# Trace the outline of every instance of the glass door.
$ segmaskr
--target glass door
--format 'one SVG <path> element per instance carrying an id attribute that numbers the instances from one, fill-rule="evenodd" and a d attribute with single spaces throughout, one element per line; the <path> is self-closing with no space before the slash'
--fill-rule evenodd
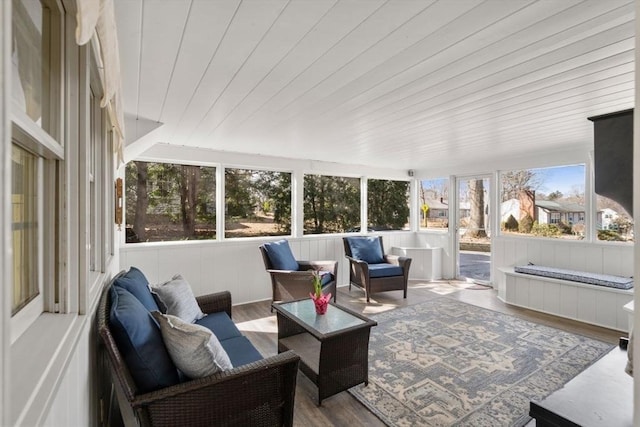
<path id="1" fill-rule="evenodd" d="M 457 181 L 458 205 L 456 224 L 457 222 L 457 263 L 458 267 L 457 276 L 468 281 L 487 285 L 491 280 L 491 236 L 489 211 L 490 197 L 490 176 L 459 177 Z"/>

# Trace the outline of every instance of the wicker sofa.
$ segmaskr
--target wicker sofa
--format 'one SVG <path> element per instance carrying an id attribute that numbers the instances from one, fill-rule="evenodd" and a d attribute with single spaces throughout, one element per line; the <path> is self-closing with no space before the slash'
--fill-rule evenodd
<path id="1" fill-rule="evenodd" d="M 114 401 L 114 393 L 125 425 L 160 426 L 234 426 L 291 426 L 293 422 L 293 412 L 299 357 L 291 351 L 264 358 L 240 332 L 231 320 L 231 296 L 229 291 L 197 297 L 197 302 L 202 312 L 207 314 L 204 325 L 214 332 L 229 355 L 234 367 L 199 379 L 188 379 L 175 368 L 177 381 L 173 378 L 173 371 L 159 379 L 160 385 L 141 384 L 141 374 L 157 374 L 162 371 L 153 367 L 142 369 L 138 367 L 139 360 L 133 360 L 129 349 L 122 342 L 117 324 L 110 320 L 113 313 L 112 304 L 128 307 L 136 307 L 135 316 L 142 315 L 140 324 L 147 324 L 134 332 L 137 336 L 160 333 L 147 325 L 158 327 L 150 314 L 118 288 L 115 282 L 133 277 L 139 280 L 139 270 L 132 269 L 127 272 L 122 272 L 115 276 L 102 293 L 97 314 L 97 327 L 99 336 L 98 357 L 100 372 L 101 390 L 112 390 L 111 396 L 99 396 L 102 401 Z M 139 351 L 143 358 L 145 350 L 150 358 L 165 351 L 160 343 L 158 347 Z M 125 306 L 117 295 L 129 297 L 129 305 Z M 132 370 L 130 365 L 137 366 L 136 370 Z"/>

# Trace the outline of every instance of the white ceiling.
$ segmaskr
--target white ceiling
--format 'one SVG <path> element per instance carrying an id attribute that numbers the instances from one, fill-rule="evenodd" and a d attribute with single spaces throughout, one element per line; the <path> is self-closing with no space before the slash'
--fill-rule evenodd
<path id="1" fill-rule="evenodd" d="M 520 157 L 561 150 L 589 150 L 592 145 L 592 124 L 587 117 L 634 107 L 634 0 L 541 1 L 411 0 L 115 0 L 122 70 L 125 113 L 164 124 L 153 136 L 159 142 L 220 150 L 402 169 L 420 169 L 457 163 L 462 156 L 481 163 L 497 156 Z"/>

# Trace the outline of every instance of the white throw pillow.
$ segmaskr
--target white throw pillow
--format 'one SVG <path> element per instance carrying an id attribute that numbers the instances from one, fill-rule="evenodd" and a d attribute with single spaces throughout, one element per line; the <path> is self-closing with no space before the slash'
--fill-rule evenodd
<path id="1" fill-rule="evenodd" d="M 190 378 L 202 378 L 220 371 L 233 368 L 228 355 L 213 332 L 203 326 L 186 322 L 176 316 L 164 315 L 156 310 L 151 313 L 159 324 L 165 345 L 170 356 L 177 368 Z"/>
<path id="2" fill-rule="evenodd" d="M 166 308 L 165 314 L 168 314 L 176 316 L 187 322 L 193 323 L 197 320 L 202 319 L 205 315 L 200 309 L 189 283 L 178 273 L 170 280 L 161 284 L 151 286 L 151 291 L 157 295 L 161 302 Z"/>

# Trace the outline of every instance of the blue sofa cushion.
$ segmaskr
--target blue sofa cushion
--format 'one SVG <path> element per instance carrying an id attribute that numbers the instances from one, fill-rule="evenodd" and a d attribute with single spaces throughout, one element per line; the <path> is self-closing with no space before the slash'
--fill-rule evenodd
<path id="1" fill-rule="evenodd" d="M 633 278 L 603 274 L 594 273 L 579 271 L 530 264 L 525 266 L 515 266 L 514 271 L 519 273 L 535 275 L 572 281 L 595 285 L 620 289 L 629 289 L 633 288 Z"/>
<path id="2" fill-rule="evenodd" d="M 367 262 L 369 264 L 377 264 L 384 263 L 384 255 L 378 237 L 350 237 L 347 238 L 352 254 L 353 258 Z"/>
<path id="3" fill-rule="evenodd" d="M 293 255 L 287 240 L 280 240 L 280 241 L 265 243 L 264 247 L 274 269 L 279 270 L 283 270 L 298 271 L 299 267 L 298 263 Z"/>
<path id="4" fill-rule="evenodd" d="M 112 286 L 109 291 L 111 304 L 109 326 L 112 331 L 114 339 L 137 386 L 142 393 L 149 392 L 170 386 L 179 383 L 178 371 L 171 359 L 164 344 L 160 329 L 150 313 L 135 296 L 120 286 Z"/>
<path id="5" fill-rule="evenodd" d="M 235 337 L 219 341 L 226 352 L 233 366 L 236 367 L 263 359 L 262 355 L 259 353 L 247 338 L 243 336 Z"/>
<path id="6" fill-rule="evenodd" d="M 384 277 L 399 276 L 403 276 L 403 269 L 399 266 L 391 264 L 385 263 L 379 263 L 377 264 L 369 264 L 369 277 L 372 278 Z"/>
<path id="7" fill-rule="evenodd" d="M 228 339 L 243 336 L 230 317 L 224 311 L 222 312 L 211 313 L 201 319 L 197 320 L 195 324 L 203 326 L 210 330 L 215 334 L 219 341 L 223 341 Z"/>
<path id="8" fill-rule="evenodd" d="M 149 312 L 160 310 L 149 288 L 149 283 L 144 274 L 140 270 L 135 267 L 131 267 L 123 276 L 119 277 L 115 280 L 114 284 L 126 290 L 135 296 Z"/>

